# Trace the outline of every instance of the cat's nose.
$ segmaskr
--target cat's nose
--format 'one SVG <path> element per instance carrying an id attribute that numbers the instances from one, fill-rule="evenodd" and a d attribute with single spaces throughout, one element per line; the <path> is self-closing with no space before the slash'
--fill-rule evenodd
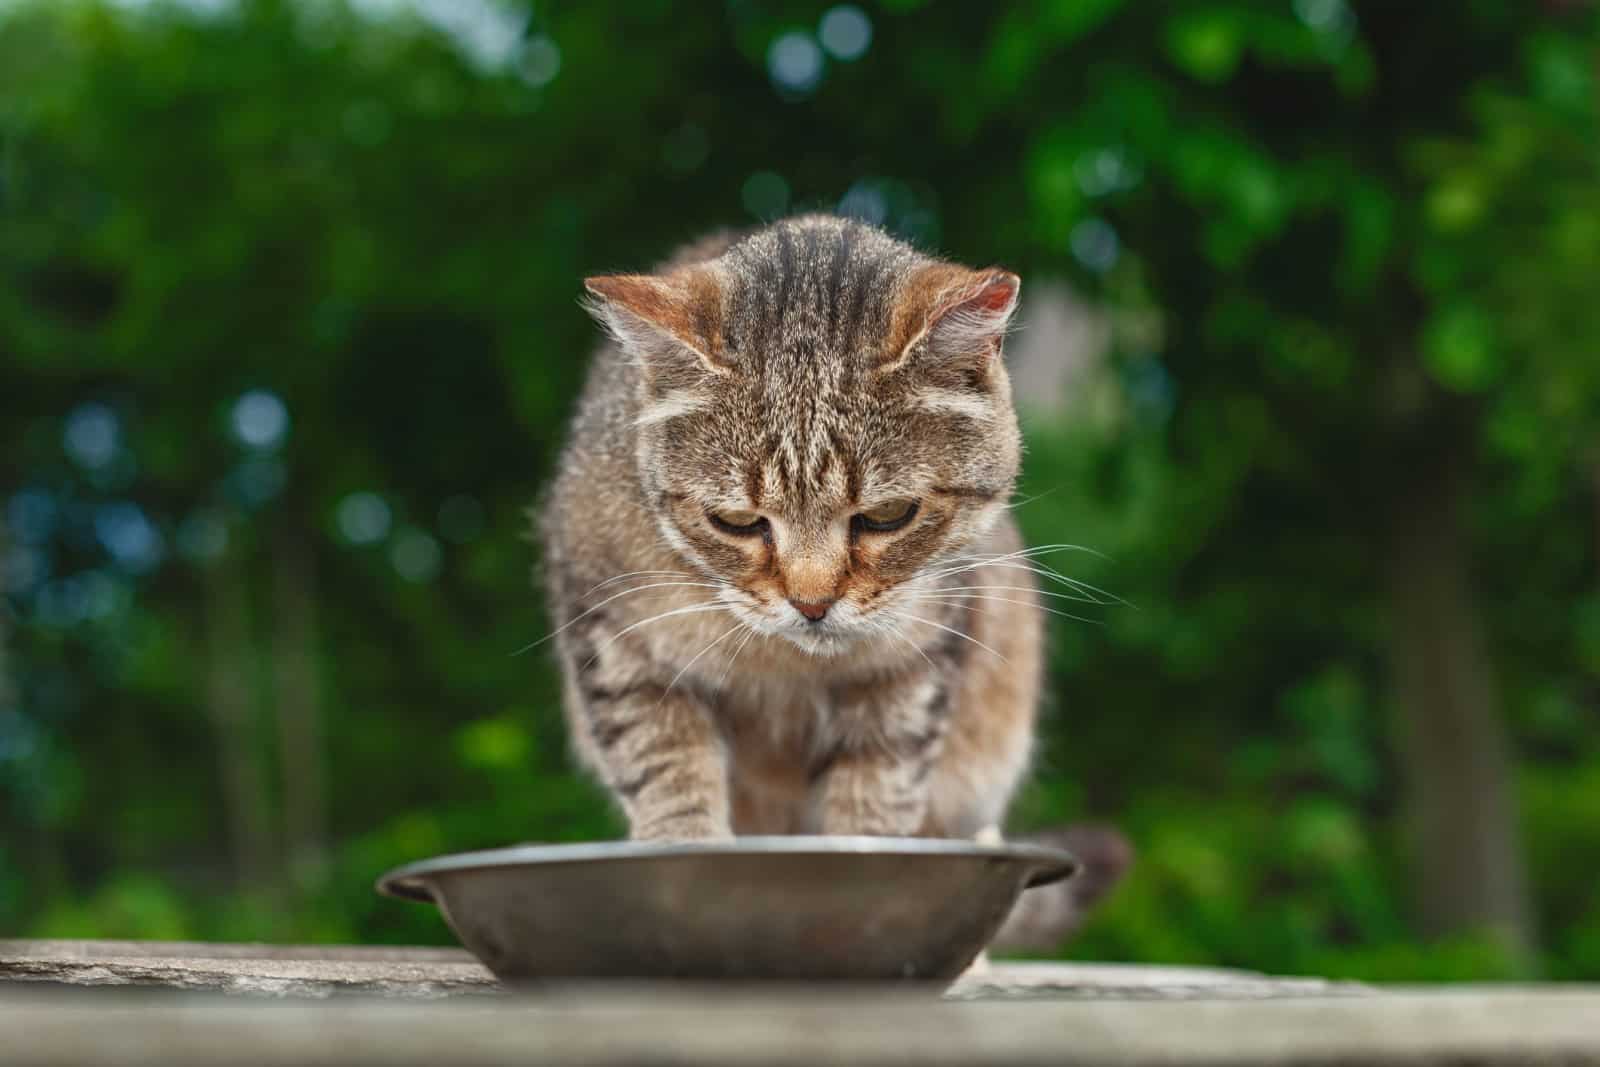
<path id="1" fill-rule="evenodd" d="M 814 601 L 804 601 L 790 598 L 789 602 L 808 620 L 812 622 L 821 621 L 826 615 L 834 599 Z"/>

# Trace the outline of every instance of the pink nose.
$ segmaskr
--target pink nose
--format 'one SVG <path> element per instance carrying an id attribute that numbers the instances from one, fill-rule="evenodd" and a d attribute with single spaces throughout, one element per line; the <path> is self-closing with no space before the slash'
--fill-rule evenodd
<path id="1" fill-rule="evenodd" d="M 824 618 L 834 600 L 814 601 L 805 601 L 790 599 L 789 603 L 809 621 L 816 622 Z"/>

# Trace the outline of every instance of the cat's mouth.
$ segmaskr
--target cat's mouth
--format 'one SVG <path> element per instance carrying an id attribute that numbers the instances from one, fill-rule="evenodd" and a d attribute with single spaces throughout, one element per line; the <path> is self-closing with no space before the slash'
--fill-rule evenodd
<path id="1" fill-rule="evenodd" d="M 816 621 L 778 616 L 769 604 L 757 599 L 754 604 L 739 605 L 735 613 L 758 631 L 785 640 L 809 654 L 820 656 L 832 656 L 844 654 L 857 646 L 875 632 L 872 627 L 863 624 L 863 618 L 847 609 L 831 612 L 826 618 Z"/>
<path id="2" fill-rule="evenodd" d="M 859 629 L 835 626 L 827 628 L 813 625 L 805 628 L 786 626 L 781 631 L 782 636 L 803 650 L 815 655 L 828 656 L 842 654 L 856 645 L 864 635 Z"/>

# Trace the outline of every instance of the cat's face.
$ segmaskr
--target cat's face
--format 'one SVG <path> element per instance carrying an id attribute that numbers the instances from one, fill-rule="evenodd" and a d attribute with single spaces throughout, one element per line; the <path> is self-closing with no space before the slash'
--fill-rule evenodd
<path id="1" fill-rule="evenodd" d="M 1019 438 L 998 344 L 1016 299 L 1017 279 L 1004 271 L 975 272 L 926 259 L 874 230 L 833 219 L 802 219 L 768 228 L 707 265 L 663 278 L 594 279 L 590 283 L 612 328 L 645 367 L 637 426 L 638 461 L 649 504 L 663 537 L 723 587 L 718 595 L 741 620 L 818 654 L 842 651 L 867 636 L 898 631 L 928 579 L 989 530 L 1001 513 L 1018 471 Z"/>

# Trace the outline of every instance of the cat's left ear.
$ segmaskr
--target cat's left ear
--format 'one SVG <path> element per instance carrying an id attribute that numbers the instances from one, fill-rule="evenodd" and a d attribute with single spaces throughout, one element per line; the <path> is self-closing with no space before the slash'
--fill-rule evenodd
<path id="1" fill-rule="evenodd" d="M 708 370 L 724 374 L 729 370 L 720 341 L 721 290 L 715 278 L 706 270 L 687 270 L 665 275 L 617 275 L 590 277 L 584 283 L 590 297 L 587 307 L 624 347 L 649 363 L 673 361 L 674 357 L 692 355 Z"/>
<path id="2" fill-rule="evenodd" d="M 937 263 L 914 275 L 893 316 L 890 333 L 879 370 L 885 373 L 898 369 L 924 350 L 939 360 L 956 359 L 970 362 L 973 369 L 984 370 L 998 357 L 1005 334 L 1018 302 L 1020 277 L 999 267 L 976 271 Z"/>

